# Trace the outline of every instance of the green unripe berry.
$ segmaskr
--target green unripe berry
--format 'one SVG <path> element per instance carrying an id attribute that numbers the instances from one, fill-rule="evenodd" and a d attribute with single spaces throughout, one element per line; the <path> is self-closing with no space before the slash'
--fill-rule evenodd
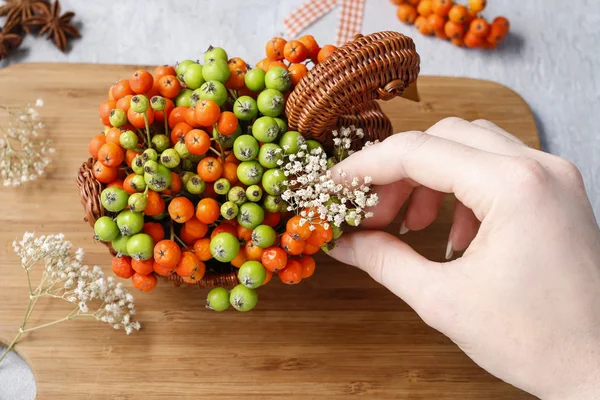
<path id="1" fill-rule="evenodd" d="M 243 188 L 238 186 L 231 188 L 228 193 L 228 200 L 234 203 L 239 206 L 245 203 L 246 201 L 246 194 Z"/>
<path id="2" fill-rule="evenodd" d="M 127 244 L 130 238 L 130 236 L 126 236 L 120 235 L 110 243 L 113 248 L 118 254 L 119 255 L 123 255 L 128 256 L 129 254 L 127 250 Z"/>
<path id="3" fill-rule="evenodd" d="M 254 92 L 259 92 L 265 89 L 265 78 L 266 72 L 260 68 L 254 68 L 247 72 L 244 78 L 245 84 L 248 89 Z"/>
<path id="4" fill-rule="evenodd" d="M 247 229 L 253 229 L 260 225 L 264 219 L 264 210 L 258 204 L 254 203 L 245 203 L 240 206 L 240 209 L 237 218 L 238 223 L 242 226 Z"/>
<path id="5" fill-rule="evenodd" d="M 224 195 L 228 193 L 231 187 L 231 185 L 229 181 L 225 178 L 221 178 L 214 182 L 214 190 L 217 194 L 222 195 Z"/>
<path id="6" fill-rule="evenodd" d="M 130 106 L 133 111 L 137 113 L 145 113 L 148 109 L 150 104 L 148 99 L 146 96 L 142 95 L 136 95 L 132 97 L 130 102 Z"/>
<path id="7" fill-rule="evenodd" d="M 282 119 L 277 117 L 274 119 L 278 125 L 279 127 L 279 134 L 282 135 L 286 132 L 288 131 L 288 126 L 286 122 Z"/>
<path id="8" fill-rule="evenodd" d="M 131 195 L 130 196 L 128 200 L 128 204 L 131 211 L 138 212 L 143 212 L 147 205 L 148 200 L 146 196 L 142 193 L 135 193 Z"/>
<path id="9" fill-rule="evenodd" d="M 260 225 L 253 229 L 252 236 L 252 242 L 258 246 L 258 247 L 265 248 L 272 246 L 276 240 L 277 234 L 273 228 L 267 225 Z"/>
<path id="10" fill-rule="evenodd" d="M 186 184 L 186 188 L 189 193 L 197 195 L 202 193 L 206 189 L 206 185 L 204 181 L 197 175 L 193 174 L 189 179 Z"/>
<path id="11" fill-rule="evenodd" d="M 143 153 L 142 155 L 138 154 L 139 155 L 136 155 L 132 162 L 132 169 L 135 173 L 139 175 L 144 173 L 144 166 Z"/>
<path id="12" fill-rule="evenodd" d="M 151 160 L 153 161 L 157 161 L 158 159 L 158 154 L 156 150 L 152 148 L 147 148 L 142 154 L 142 158 L 144 162 Z"/>
<path id="13" fill-rule="evenodd" d="M 265 191 L 267 193 L 274 196 L 279 195 L 284 191 L 286 187 L 284 183 L 287 179 L 282 170 L 278 169 L 268 169 L 263 175 L 262 180 L 262 184 Z"/>
<path id="14" fill-rule="evenodd" d="M 230 293 L 230 304 L 237 310 L 242 312 L 246 312 L 252 310 L 256 305 L 258 301 L 258 296 L 255 290 L 251 289 L 247 287 L 242 284 L 239 284 L 232 289 Z"/>
<path id="15" fill-rule="evenodd" d="M 217 287 L 210 290 L 207 297 L 206 308 L 219 312 L 224 311 L 228 309 L 230 305 L 229 300 L 229 293 L 226 289 L 221 287 Z"/>
<path id="16" fill-rule="evenodd" d="M 265 83 L 267 88 L 276 90 L 283 93 L 289 90 L 292 85 L 292 81 L 290 72 L 286 69 L 282 67 L 277 66 L 269 69 L 265 76 Z"/>
<path id="17" fill-rule="evenodd" d="M 259 152 L 258 159 L 261 165 L 266 168 L 278 168 L 278 161 L 283 159 L 284 154 L 283 151 L 279 145 L 272 143 L 266 143 L 260 148 Z"/>
<path id="18" fill-rule="evenodd" d="M 299 132 L 295 131 L 288 131 L 280 138 L 279 144 L 283 149 L 286 154 L 296 154 L 300 150 L 300 146 L 304 144 L 305 140 Z"/>
<path id="19" fill-rule="evenodd" d="M 174 149 L 181 159 L 185 159 L 189 158 L 191 154 L 188 149 L 184 141 L 179 141 L 175 144 Z"/>
<path id="20" fill-rule="evenodd" d="M 146 184 L 143 175 L 136 175 L 131 179 L 130 184 L 133 189 L 139 192 L 144 191 L 146 187 Z"/>
<path id="21" fill-rule="evenodd" d="M 249 121 L 255 118 L 258 114 L 258 108 L 256 102 L 252 97 L 248 96 L 241 96 L 235 101 L 233 109 L 236 116 L 239 120 L 245 121 Z"/>
<path id="22" fill-rule="evenodd" d="M 164 111 L 164 110 L 166 106 L 166 99 L 161 96 L 153 96 L 150 101 L 151 106 L 154 111 Z"/>
<path id="23" fill-rule="evenodd" d="M 193 63 L 188 65 L 186 70 L 184 74 L 184 81 L 187 87 L 188 88 L 193 90 L 199 88 L 205 81 L 203 74 L 203 66 L 197 63 Z"/>
<path id="24" fill-rule="evenodd" d="M 195 62 L 191 60 L 184 60 L 182 61 L 177 63 L 176 68 L 176 73 L 178 78 L 182 81 L 184 80 L 184 75 L 189 65 L 194 64 Z"/>
<path id="25" fill-rule="evenodd" d="M 178 166 L 181 160 L 180 156 L 179 155 L 175 149 L 167 149 L 161 154 L 160 159 L 160 163 L 166 167 L 170 169 L 174 168 Z"/>
<path id="26" fill-rule="evenodd" d="M 267 276 L 267 273 L 265 268 L 260 262 L 256 261 L 247 261 L 242 265 L 238 271 L 238 280 L 245 286 L 252 289 L 260 287 L 264 282 Z"/>
<path id="27" fill-rule="evenodd" d="M 339 227 L 336 226 L 332 224 L 333 239 L 335 240 L 341 237 L 343 233 L 343 230 Z"/>
<path id="28" fill-rule="evenodd" d="M 231 220 L 238 216 L 239 208 L 235 203 L 231 201 L 226 201 L 228 202 L 223 203 L 220 209 L 221 213 L 224 219 Z"/>
<path id="29" fill-rule="evenodd" d="M 264 116 L 257 119 L 252 126 L 252 135 L 260 142 L 267 143 L 272 142 L 278 137 L 279 133 L 279 126 L 275 119 L 267 116 Z"/>
<path id="30" fill-rule="evenodd" d="M 156 174 L 158 171 L 158 164 L 156 161 L 148 160 L 150 161 L 146 161 L 144 165 L 144 173 L 152 175 L 152 174 Z"/>
<path id="31" fill-rule="evenodd" d="M 227 62 L 229 58 L 228 57 L 227 53 L 223 48 L 210 46 L 204 55 L 204 63 L 208 62 L 212 59 L 219 59 L 224 61 Z"/>
<path id="32" fill-rule="evenodd" d="M 330 169 L 334 167 L 337 163 L 336 159 L 332 157 L 331 157 L 327 159 L 327 168 Z"/>
<path id="33" fill-rule="evenodd" d="M 183 185 L 187 185 L 187 182 L 192 178 L 190 177 L 194 176 L 194 173 L 189 171 L 185 171 L 181 176 L 182 181 Z"/>
<path id="34" fill-rule="evenodd" d="M 138 142 L 138 138 L 136 134 L 130 130 L 129 130 L 122 132 L 119 138 L 120 143 L 122 147 L 128 150 L 133 150 L 137 148 Z"/>
<path id="35" fill-rule="evenodd" d="M 166 135 L 162 134 L 159 134 L 152 137 L 151 141 L 152 143 L 152 147 L 159 153 L 161 153 L 170 147 L 170 140 Z"/>
<path id="36" fill-rule="evenodd" d="M 262 189 L 257 185 L 250 185 L 246 190 L 246 195 L 247 199 L 253 202 L 258 202 L 262 197 L 262 193 L 263 195 Z"/>
<path id="37" fill-rule="evenodd" d="M 124 110 L 120 109 L 114 109 L 110 111 L 109 119 L 110 123 L 113 127 L 117 127 L 118 128 L 126 124 L 127 122 L 127 116 Z"/>
<path id="38" fill-rule="evenodd" d="M 353 209 L 348 209 L 347 213 L 345 217 L 345 220 L 348 225 L 355 227 L 359 225 L 358 217 L 357 219 L 355 216 L 351 216 L 351 214 L 357 215 L 356 214 L 356 209 L 352 208 Z"/>
<path id="39" fill-rule="evenodd" d="M 312 151 L 322 147 L 320 143 L 318 141 L 311 139 L 312 140 L 307 140 L 306 143 L 308 152 L 311 153 Z"/>
<path id="40" fill-rule="evenodd" d="M 268 195 L 264 197 L 263 204 L 264 209 L 269 212 L 279 212 L 281 209 L 283 202 L 283 200 L 278 196 Z"/>
<path id="41" fill-rule="evenodd" d="M 122 210 L 127 206 L 127 202 L 129 195 L 125 190 L 118 188 L 115 187 L 111 188 L 107 188 L 102 191 L 100 198 L 102 206 L 107 210 L 111 212 L 118 212 Z"/>
<path id="42" fill-rule="evenodd" d="M 192 94 L 192 90 L 188 89 L 183 89 L 175 98 L 174 102 L 176 107 L 182 106 L 186 107 L 190 107 L 191 103 L 190 98 Z"/>
<path id="43" fill-rule="evenodd" d="M 120 232 L 116 223 L 112 218 L 105 216 L 100 218 L 95 222 L 94 227 L 95 234 L 97 238 L 102 241 L 109 242 L 115 239 L 119 236 Z"/>

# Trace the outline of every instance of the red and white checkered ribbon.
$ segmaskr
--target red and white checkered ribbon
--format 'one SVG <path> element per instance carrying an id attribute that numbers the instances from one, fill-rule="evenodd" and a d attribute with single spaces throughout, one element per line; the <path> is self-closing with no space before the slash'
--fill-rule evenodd
<path id="1" fill-rule="evenodd" d="M 357 34 L 361 32 L 363 19 L 365 0 L 308 0 L 299 7 L 284 20 L 285 25 L 288 37 L 294 38 L 303 30 L 312 24 L 332 10 L 337 5 L 341 5 L 340 16 L 336 36 L 336 45 L 341 46 L 350 40 Z"/>

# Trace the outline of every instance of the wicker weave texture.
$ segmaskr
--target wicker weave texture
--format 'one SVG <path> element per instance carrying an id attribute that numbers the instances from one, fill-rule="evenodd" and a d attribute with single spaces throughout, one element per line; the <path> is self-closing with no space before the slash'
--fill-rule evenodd
<path id="1" fill-rule="evenodd" d="M 392 134 L 391 124 L 374 100 L 388 100 L 400 95 L 419 75 L 420 61 L 412 39 L 399 33 L 386 31 L 363 36 L 359 35 L 352 41 L 341 47 L 325 60 L 314 67 L 292 92 L 286 105 L 286 113 L 290 128 L 298 131 L 306 137 L 313 138 L 326 145 L 329 143 L 329 133 L 338 127 L 352 124 L 365 130 L 364 141 L 377 139 L 382 140 Z"/>

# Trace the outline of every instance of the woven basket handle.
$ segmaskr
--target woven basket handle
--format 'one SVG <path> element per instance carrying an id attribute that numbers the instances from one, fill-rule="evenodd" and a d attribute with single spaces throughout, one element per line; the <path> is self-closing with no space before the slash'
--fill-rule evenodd
<path id="1" fill-rule="evenodd" d="M 390 100 L 395 97 L 400 96 L 404 93 L 405 88 L 404 83 L 402 80 L 397 79 L 390 82 L 386 84 L 383 88 L 379 88 L 378 91 L 379 95 L 379 99 L 386 101 Z"/>
<path id="2" fill-rule="evenodd" d="M 410 84 L 416 81 L 419 71 L 420 62 L 413 40 L 397 32 L 380 32 L 368 35 L 356 35 L 352 41 L 341 47 L 328 58 L 315 66 L 297 86 L 291 94 L 286 105 L 286 113 L 290 128 L 298 131 L 306 137 L 313 138 L 329 147 L 331 143 L 330 131 L 350 123 L 366 131 L 363 141 L 382 140 L 393 133 L 391 124 L 375 100 L 389 100 L 403 94 Z"/>

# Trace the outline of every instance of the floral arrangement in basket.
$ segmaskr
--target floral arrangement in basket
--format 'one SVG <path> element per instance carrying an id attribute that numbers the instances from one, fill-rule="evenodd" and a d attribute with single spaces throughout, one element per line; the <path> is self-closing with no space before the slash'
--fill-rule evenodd
<path id="1" fill-rule="evenodd" d="M 331 246 L 347 225 L 356 226 L 373 214 L 368 209 L 378 203 L 377 195 L 371 191 L 369 177 L 361 181 L 331 174 L 329 168 L 353 152 L 392 134 L 391 124 L 375 100 L 398 97 L 418 76 L 419 59 L 411 39 L 395 32 L 382 32 L 366 36 L 361 35 L 338 49 L 330 45 L 320 48 L 312 35 L 287 42 L 281 38 L 271 39 L 266 46 L 267 57 L 251 69 L 241 58 L 230 58 L 224 49 L 211 47 L 204 55 L 204 64 L 186 59 L 175 66 L 159 66 L 152 72 L 136 70 L 130 79 L 121 79 L 109 89 L 109 99 L 101 104 L 98 111 L 106 131 L 93 137 L 89 145 L 90 159 L 81 166 L 77 181 L 88 222 L 94 227 L 95 238 L 105 243 L 113 255 L 112 270 L 120 278 L 131 279 L 135 288 L 150 292 L 157 284 L 157 275 L 177 283 L 213 288 L 208 295 L 207 307 L 221 312 L 231 306 L 240 311 L 248 311 L 258 303 L 255 289 L 269 282 L 274 273 L 286 284 L 296 284 L 312 275 L 316 267 L 312 255 Z"/>

